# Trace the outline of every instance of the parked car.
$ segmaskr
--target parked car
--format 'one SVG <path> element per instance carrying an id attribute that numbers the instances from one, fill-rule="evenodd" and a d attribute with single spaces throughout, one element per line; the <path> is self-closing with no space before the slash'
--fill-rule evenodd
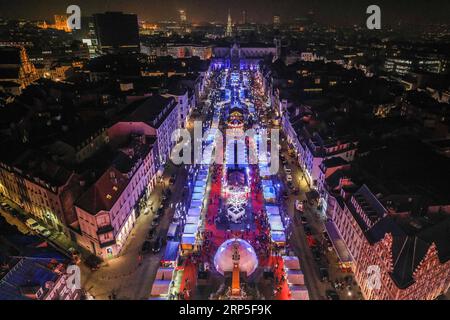
<path id="1" fill-rule="evenodd" d="M 310 227 L 309 226 L 305 224 L 304 226 L 304 230 L 306 235 L 312 235 L 312 231 Z"/>
<path id="2" fill-rule="evenodd" d="M 286 180 L 289 182 L 292 182 L 293 180 L 292 176 L 289 174 L 286 176 Z"/>
<path id="3" fill-rule="evenodd" d="M 339 296 L 336 291 L 332 290 L 328 290 L 326 291 L 326 295 L 328 299 L 329 300 L 340 300 Z"/>
<path id="4" fill-rule="evenodd" d="M 312 249 L 312 253 L 314 258 L 316 261 L 320 261 L 322 257 L 322 255 L 320 251 L 321 250 L 316 247 L 313 247 Z"/>
<path id="5" fill-rule="evenodd" d="M 152 248 L 152 243 L 149 241 L 147 240 L 146 239 L 142 245 L 141 250 L 142 253 L 146 253 L 150 252 L 150 251 Z"/>
<path id="6" fill-rule="evenodd" d="M 30 218 L 28 219 L 27 219 L 25 223 L 26 223 L 26 224 L 31 230 L 36 231 L 39 226 L 39 225 L 34 219 Z"/>
<path id="7" fill-rule="evenodd" d="M 38 226 L 36 230 L 39 234 L 47 238 L 50 237 L 51 233 L 49 230 L 44 227 L 40 226 Z"/>
<path id="8" fill-rule="evenodd" d="M 306 217 L 305 216 L 301 216 L 301 223 L 305 225 L 309 222 L 308 221 Z M 305 231 L 306 233 L 306 230 Z"/>
<path id="9" fill-rule="evenodd" d="M 154 237 L 156 229 L 152 227 L 153 228 L 150 228 L 147 235 L 149 239 L 152 239 Z"/>
<path id="10" fill-rule="evenodd" d="M 328 269 L 324 267 L 320 267 L 319 270 L 320 278 L 322 282 L 330 281 L 329 280 L 329 274 Z"/>
<path id="11" fill-rule="evenodd" d="M 304 208 L 303 202 L 297 199 L 295 202 L 295 207 L 298 211 L 303 212 Z"/>
<path id="12" fill-rule="evenodd" d="M 162 237 L 158 236 L 153 243 L 152 250 L 153 253 L 157 253 L 160 252 L 161 249 L 163 244 Z"/>

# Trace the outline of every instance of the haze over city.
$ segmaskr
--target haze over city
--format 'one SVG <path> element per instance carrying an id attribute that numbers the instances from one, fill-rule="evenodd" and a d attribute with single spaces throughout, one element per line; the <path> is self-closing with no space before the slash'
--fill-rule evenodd
<path id="1" fill-rule="evenodd" d="M 384 300 L 381 309 L 400 300 L 449 300 L 450 279 L 450 3 L 446 1 L 299 1 L 201 0 L 179 1 L 0 1 L 0 301 L 82 300 L 94 307 L 96 300 L 110 300 L 104 311 L 117 300 L 140 300 L 148 313 L 161 308 L 168 319 L 189 315 L 207 318 L 235 315 L 279 318 L 284 310 L 296 316 L 308 306 L 306 300 L 317 300 L 326 307 L 309 305 L 322 315 L 325 309 L 359 315 L 350 303 L 355 300 Z M 329 300 L 349 300 L 348 304 L 327 305 Z"/>
<path id="2" fill-rule="evenodd" d="M 313 0 L 309 1 L 287 0 L 280 1 L 276 0 L 232 0 L 228 1 L 214 0 L 162 0 L 140 1 L 118 0 L 81 0 L 75 1 L 61 0 L 40 1 L 36 3 L 28 0 L 7 1 L 3 0 L 0 3 L 0 11 L 4 16 L 12 18 L 45 19 L 51 18 L 54 13 L 63 12 L 66 7 L 72 4 L 79 5 L 82 9 L 83 14 L 90 14 L 101 11 L 121 11 L 137 13 L 140 19 L 154 21 L 176 19 L 178 10 L 186 10 L 189 20 L 196 23 L 213 21 L 226 22 L 226 13 L 230 9 L 233 18 L 237 20 L 243 10 L 247 11 L 249 21 L 261 23 L 268 23 L 273 15 L 280 15 L 285 22 L 291 22 L 296 18 L 305 16 L 312 11 L 321 23 L 346 25 L 355 23 L 359 24 L 365 22 L 365 11 L 368 5 L 377 4 L 383 9 L 383 18 L 385 23 L 396 24 L 400 22 L 413 24 L 449 22 L 450 3 L 445 0 L 416 1 L 400 0 L 396 1 L 386 0 L 373 1 L 363 0 L 336 1 L 332 0 Z"/>

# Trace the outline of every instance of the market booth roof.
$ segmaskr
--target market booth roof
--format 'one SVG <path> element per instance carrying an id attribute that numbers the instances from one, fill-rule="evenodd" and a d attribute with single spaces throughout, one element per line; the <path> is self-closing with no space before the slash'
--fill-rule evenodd
<path id="1" fill-rule="evenodd" d="M 171 280 L 155 280 L 153 283 L 153 285 L 151 291 L 151 296 L 154 296 L 167 295 L 169 291 Z"/>
<path id="2" fill-rule="evenodd" d="M 284 227 L 280 216 L 269 216 L 269 223 L 271 231 L 284 231 Z"/>
<path id="3" fill-rule="evenodd" d="M 192 224 L 186 224 L 184 228 L 184 232 L 182 233 L 187 234 L 196 234 L 198 230 L 198 225 Z"/>
<path id="4" fill-rule="evenodd" d="M 305 285 L 290 285 L 289 288 L 291 295 L 291 300 L 309 300 L 309 293 Z"/>
<path id="5" fill-rule="evenodd" d="M 156 276 L 157 281 L 158 280 L 171 280 L 173 275 L 174 269 L 175 268 L 164 268 L 160 267 L 162 268 L 158 268 Z"/>
<path id="6" fill-rule="evenodd" d="M 279 208 L 280 207 L 271 205 L 267 205 L 265 206 L 266 210 L 268 216 L 275 215 L 279 215 Z"/>
<path id="7" fill-rule="evenodd" d="M 284 266 L 287 269 L 296 269 L 296 270 L 300 269 L 300 263 L 298 257 L 294 256 L 284 256 L 282 257 Z"/>
<path id="8" fill-rule="evenodd" d="M 168 241 L 166 247 L 164 255 L 162 259 L 162 261 L 167 262 L 172 262 L 177 260 L 178 255 L 179 251 L 179 247 L 180 243 L 177 241 Z"/>

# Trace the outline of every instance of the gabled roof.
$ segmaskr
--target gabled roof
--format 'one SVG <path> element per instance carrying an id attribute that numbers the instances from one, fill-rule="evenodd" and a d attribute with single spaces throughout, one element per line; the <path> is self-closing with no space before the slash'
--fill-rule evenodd
<path id="1" fill-rule="evenodd" d="M 117 169 L 111 166 L 105 172 L 76 202 L 76 206 L 94 215 L 101 211 L 109 211 L 117 201 L 128 184 L 128 179 Z"/>

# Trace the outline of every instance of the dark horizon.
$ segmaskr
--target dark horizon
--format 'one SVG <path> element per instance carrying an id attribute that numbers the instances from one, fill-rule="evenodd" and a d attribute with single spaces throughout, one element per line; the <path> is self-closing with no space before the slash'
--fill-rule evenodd
<path id="1" fill-rule="evenodd" d="M 422 24 L 449 23 L 450 19 L 448 15 L 450 11 L 450 2 L 445 0 L 432 0 L 420 3 L 403 0 L 395 1 L 379 0 L 375 2 L 368 0 L 347 0 L 341 3 L 331 0 L 315 0 L 307 1 L 285 0 L 278 1 L 272 0 L 230 0 L 226 2 L 217 0 L 188 0 L 184 1 L 176 0 L 154 0 L 144 3 L 140 1 L 118 0 L 101 1 L 97 0 L 79 0 L 75 2 L 70 0 L 49 0 L 36 3 L 28 0 L 17 0 L 13 2 L 1 0 L 0 5 L 1 16 L 10 19 L 51 20 L 54 14 L 63 14 L 68 5 L 75 4 L 79 5 L 83 15 L 91 15 L 95 13 L 109 11 L 120 11 L 137 14 L 140 20 L 155 21 L 179 19 L 178 10 L 182 9 L 186 10 L 188 20 L 194 23 L 211 21 L 226 22 L 228 8 L 230 8 L 233 22 L 238 23 L 242 18 L 242 10 L 246 11 L 248 22 L 271 23 L 274 15 L 279 15 L 282 22 L 289 22 L 298 17 L 305 17 L 309 11 L 314 11 L 314 17 L 318 22 L 326 24 L 345 25 L 364 23 L 367 16 L 365 12 L 368 5 L 377 4 L 381 7 L 383 24 L 409 23 Z"/>

